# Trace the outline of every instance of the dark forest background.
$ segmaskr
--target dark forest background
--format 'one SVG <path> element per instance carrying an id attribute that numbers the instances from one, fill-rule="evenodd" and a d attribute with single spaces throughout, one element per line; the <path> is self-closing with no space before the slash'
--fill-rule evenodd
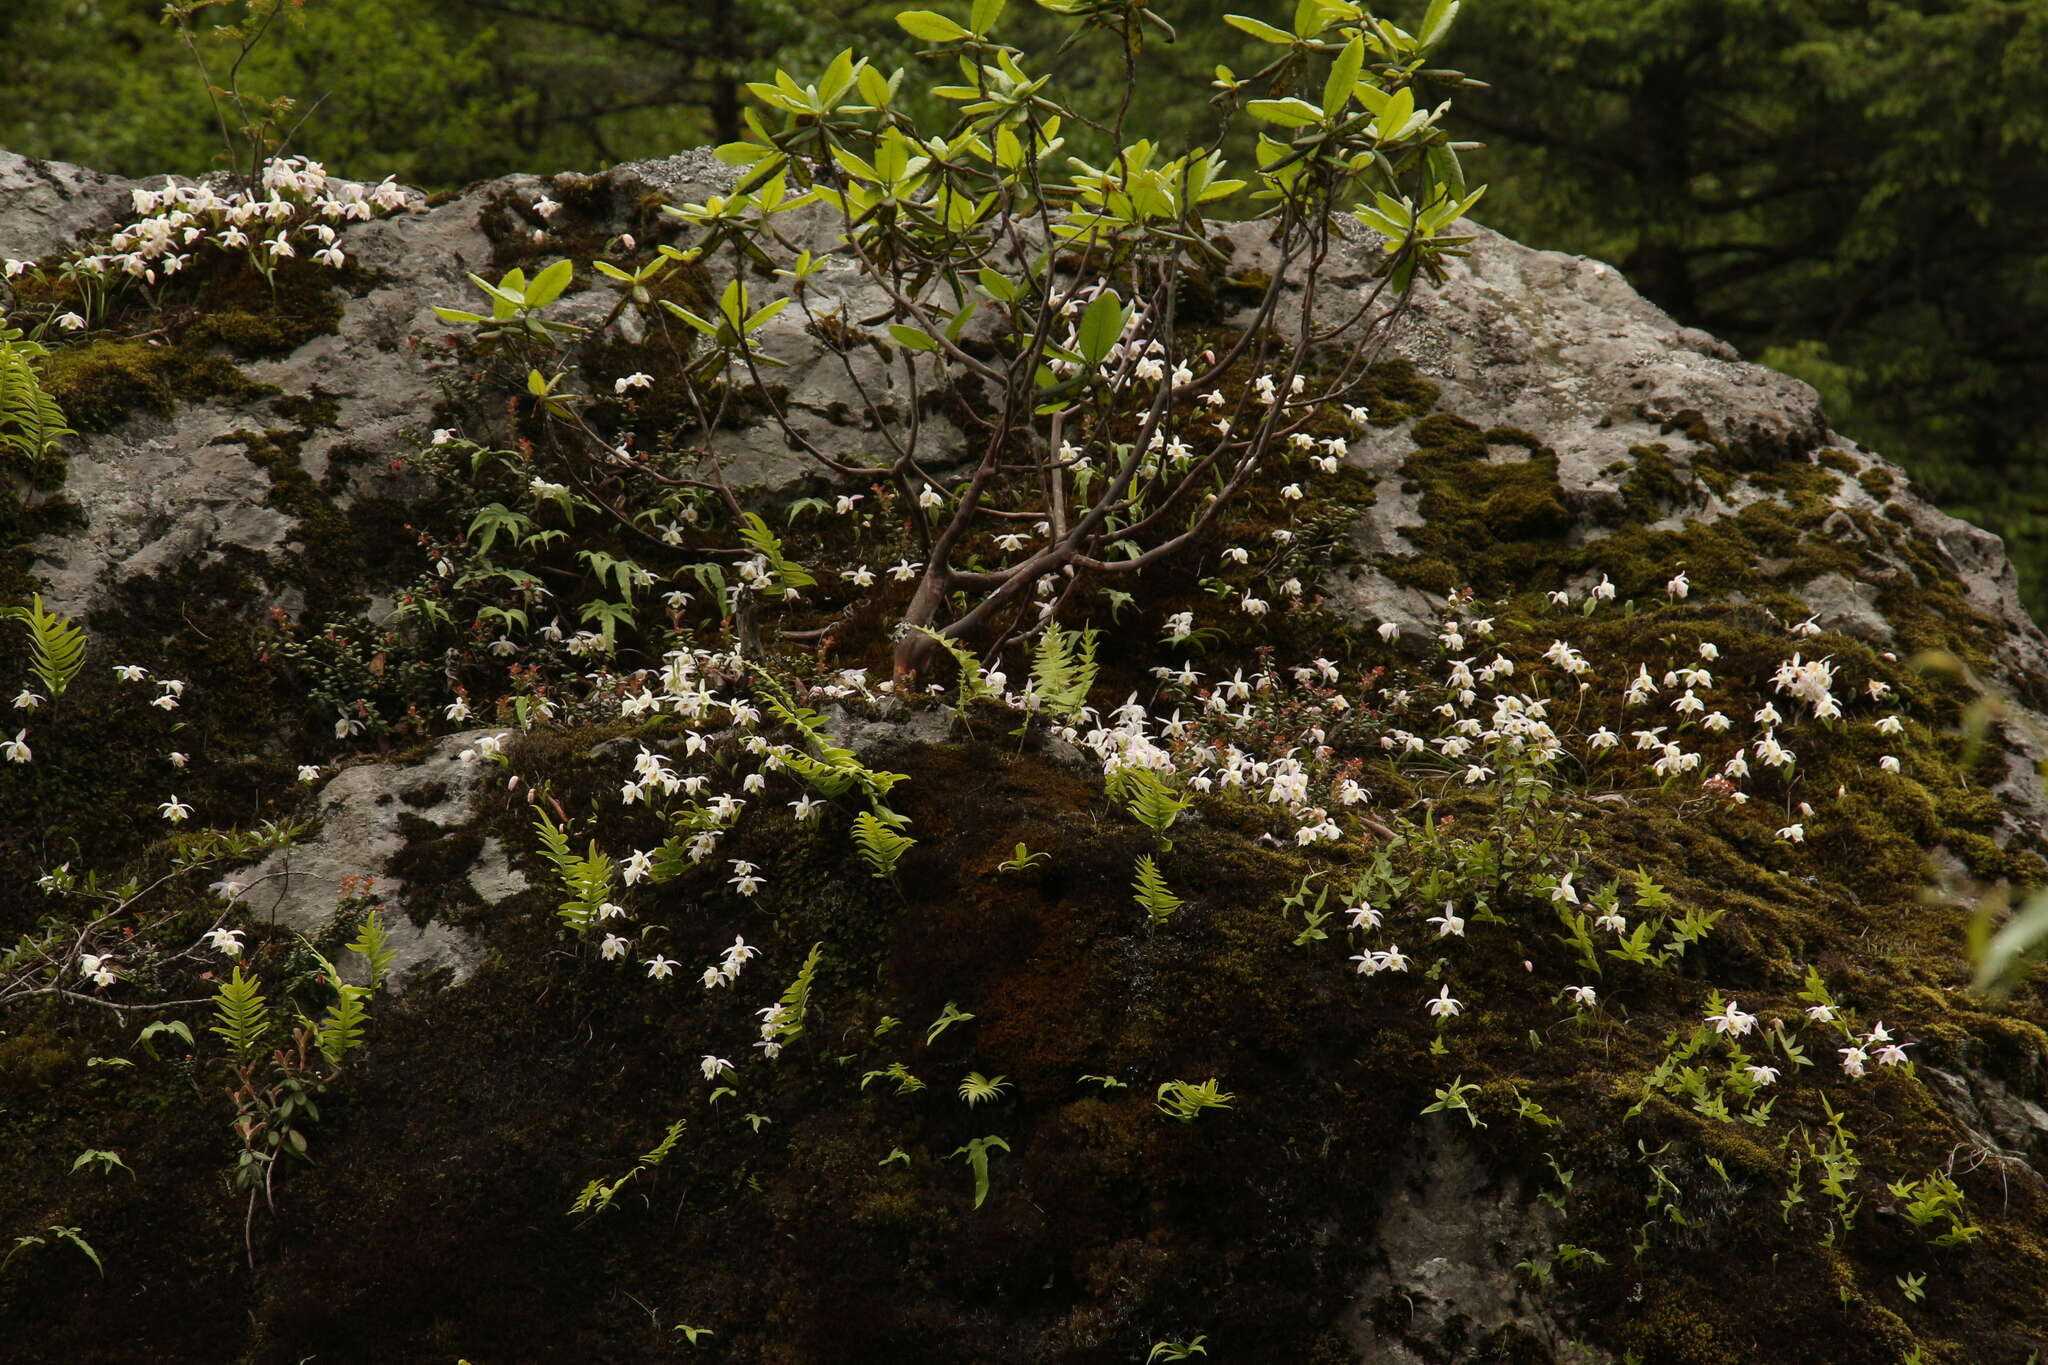
<path id="1" fill-rule="evenodd" d="M 2048 19 L 2048 0 L 1468 0 L 1444 59 L 1492 85 L 1458 94 L 1453 119 L 1462 135 L 1489 144 L 1467 164 L 1493 186 L 1478 216 L 1524 242 L 1610 260 L 1666 310 L 1819 387 L 1836 426 L 1903 463 L 1942 504 L 2007 536 L 2036 616 L 2048 614 Z M 734 137 L 746 82 L 779 63 L 801 74 L 846 45 L 893 66 L 912 60 L 889 4 L 828 0 L 282 0 L 284 15 L 238 74 L 247 91 L 297 100 L 292 147 L 349 176 L 446 188 L 507 171 L 585 169 Z M 220 156 L 219 132 L 191 58 L 162 19 L 163 0 L 56 0 L 0 7 L 0 147 L 126 174 L 206 171 Z M 1213 66 L 1255 67 L 1254 44 L 1220 21 L 1229 11 L 1287 20 L 1250 0 L 1159 0 L 1179 39 L 1152 47 L 1143 107 L 1160 135 L 1207 133 Z M 1043 56 L 1064 30 L 1019 0 L 1003 26 L 1008 40 Z M 202 7 L 192 20 L 218 69 L 234 45 L 206 31 L 248 17 L 242 3 Z M 1061 78 L 1110 85 L 1114 69 L 1086 51 L 1060 59 Z M 1396 22 L 1422 8 L 1415 0 L 1379 8 Z"/>

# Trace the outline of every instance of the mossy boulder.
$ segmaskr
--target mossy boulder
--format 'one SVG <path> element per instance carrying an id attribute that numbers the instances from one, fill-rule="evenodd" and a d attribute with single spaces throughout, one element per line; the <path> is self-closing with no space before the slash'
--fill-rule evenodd
<path id="1" fill-rule="evenodd" d="M 0 1337 L 21 1361 L 658 1359 L 704 1348 L 741 1361 L 1134 1361 L 1203 1337 L 1213 1359 L 1360 1362 L 2017 1362 L 2048 1337 L 2048 1005 L 2037 981 L 1998 1001 L 1968 989 L 1976 903 L 2044 876 L 2040 749 L 2048 656 L 1995 539 L 1927 504 L 1897 467 L 1831 432 L 1812 391 L 1657 313 L 1603 264 L 1529 250 L 1482 229 L 1444 287 L 1420 294 L 1367 388 L 1342 468 L 1298 501 L 1261 483 L 1198 550 L 1101 604 L 1097 706 L 1160 693 L 1160 674 L 1344 676 L 1344 713 L 1273 704 L 1256 743 L 1337 753 L 1372 790 L 1340 846 L 1295 841 L 1255 793 L 1205 790 L 1164 836 L 1105 794 L 1099 758 L 1019 711 L 829 682 L 886 661 L 896 585 L 856 599 L 841 574 L 902 528 L 776 518 L 822 580 L 801 647 L 770 640 L 755 664 L 812 680 L 825 736 L 905 779 L 889 796 L 916 842 L 892 869 L 864 856 L 775 768 L 706 855 L 621 787 L 690 740 L 722 782 L 752 763 L 743 726 L 624 714 L 617 674 L 545 676 L 508 632 L 416 633 L 407 622 L 477 512 L 428 433 L 447 425 L 514 448 L 534 434 L 431 306 L 474 302 L 465 277 L 600 251 L 643 265 L 670 227 L 658 204 L 729 186 L 729 171 L 699 151 L 591 176 L 513 176 L 343 233 L 354 269 L 264 295 L 225 273 L 196 289 L 164 343 L 114 330 L 59 349 L 51 381 L 79 418 L 61 510 L 17 496 L 9 572 L 93 627 L 92 673 L 35 724 L 36 763 L 0 766 L 0 929 L 39 933 L 45 873 L 64 861 L 178 884 L 134 929 L 183 952 L 229 911 L 177 866 L 199 846 L 158 814 L 173 789 L 209 824 L 303 823 L 297 846 L 219 870 L 247 883 L 245 968 L 271 983 L 281 1019 L 325 1001 L 323 972 L 379 901 L 407 958 L 312 1129 L 311 1163 L 280 1165 L 273 1188 L 229 1188 L 237 1149 L 209 1003 L 226 959 L 158 953 L 150 984 L 194 1034 L 189 1048 L 89 994 L 32 998 L 0 1022 L 0 1234 L 36 1237 L 0 1275 Z M 1446 760 L 1396 761 L 1391 692 L 1498 651 L 1528 673 L 1564 638 L 1603 661 L 1656 659 L 1764 684 L 1794 650 L 1824 657 L 1904 717 L 1897 733 L 1817 725 L 1797 738 L 1799 789 L 1744 803 L 1699 782 L 1608 779 L 1589 755 L 1526 825 Z M 916 402 L 887 347 L 786 313 L 767 341 L 791 365 L 702 433 L 680 395 L 692 352 L 663 317 L 580 275 L 560 315 L 604 332 L 571 353 L 597 427 L 632 450 L 712 449 L 758 494 L 838 492 L 763 416 L 773 406 L 832 453 L 866 448 L 862 404 Z M 1688 1053 L 1710 991 L 1740 999 L 1765 1039 L 1794 1037 L 1814 979 L 1910 1041 L 1913 1062 L 1855 1083 L 1818 1047 L 1773 1100 L 1728 1113 Z M 1460 887 L 1496 881 L 1456 931 L 1403 925 L 1412 972 L 1364 973 L 1336 894 L 1421 828 Z M 1564 894 L 1530 895 L 1508 864 L 1569 846 L 1592 886 L 1653 886 L 1709 925 L 1666 961 L 1571 946 Z M 47 253 L 110 215 L 129 186 L 0 156 L 0 185 L 36 183 L 34 236 L 0 210 L 0 251 Z M 1219 628 L 1211 575 L 1226 544 L 1272 544 L 1287 534 L 1302 601 Z M 1231 227 L 1229 275 L 1190 293 L 1201 328 L 1227 330 L 1270 284 L 1270 243 Z M 803 1031 L 773 1063 L 742 1051 L 818 945 Z M 632 919 L 573 926 L 600 837 Z M 1941 1245 L 1916 1222 L 1934 1174 L 1955 1182 L 1975 1233 Z M 1155 857 L 1183 906 L 1153 924 L 1133 899 L 1135 859 Z M 941 384 L 921 398 L 944 451 L 981 395 Z M 1569 695 L 1588 715 L 1628 716 L 1630 676 L 1606 671 Z M 181 706 L 150 711 L 112 664 L 187 683 Z M 1181 1121 L 1159 1087 L 1215 1079 L 1228 1104 Z M 1188 610 L 1212 627 L 1185 649 L 1159 644 L 1161 620 Z M 696 977 L 739 937 L 762 954 L 744 975 Z M 135 1178 L 66 1169 L 83 1150 L 120 1151 Z M 1348 289 L 1372 264 L 1347 242 L 1329 270 Z M 668 297 L 701 305 L 709 277 L 678 271 Z M 80 1228 L 106 1267 L 101 1278 L 54 1229 Z M 1571 1008 L 1564 987 L 1597 979 L 1602 1007 Z M 9 628 L 0 655 L 10 687 L 27 653 Z"/>

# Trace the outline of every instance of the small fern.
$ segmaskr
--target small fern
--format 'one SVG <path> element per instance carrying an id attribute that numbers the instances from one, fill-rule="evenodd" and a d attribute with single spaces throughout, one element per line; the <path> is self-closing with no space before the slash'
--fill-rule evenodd
<path id="1" fill-rule="evenodd" d="M 798 973 L 779 999 L 778 1023 L 775 1035 L 777 1041 L 786 1043 L 794 1040 L 801 1035 L 816 972 L 822 961 L 822 942 L 814 944 Z"/>
<path id="2" fill-rule="evenodd" d="M 31 606 L 0 609 L 0 617 L 18 619 L 28 627 L 31 640 L 31 670 L 51 700 L 60 698 L 82 668 L 87 637 L 85 631 L 76 622 L 45 610 L 40 595 L 35 595 Z"/>
<path id="3" fill-rule="evenodd" d="M 1188 799 L 1175 796 L 1164 778 L 1151 769 L 1121 769 L 1112 778 L 1114 794 L 1125 802 L 1128 813 L 1154 832 L 1160 851 L 1171 850 L 1172 842 L 1166 835 L 1180 815 L 1192 802 Z"/>
<path id="4" fill-rule="evenodd" d="M 537 811 L 535 818 L 535 829 L 542 845 L 544 855 L 559 873 L 565 873 L 572 857 L 565 828 L 555 824 L 545 811 Z"/>
<path id="5" fill-rule="evenodd" d="M 585 933 L 598 922 L 600 908 L 611 896 L 615 863 L 591 840 L 587 854 L 581 857 L 570 857 L 561 872 L 565 898 L 558 908 L 558 917 L 566 927 L 579 934 Z"/>
<path id="6" fill-rule="evenodd" d="M 800 589 L 815 585 L 817 579 L 804 566 L 787 558 L 781 542 L 757 513 L 745 513 L 737 532 L 748 546 L 769 562 L 776 581 L 774 592 L 778 595 L 791 594 Z"/>
<path id="7" fill-rule="evenodd" d="M 852 829 L 853 838 L 863 860 L 869 864 L 876 878 L 893 876 L 897 860 L 919 841 L 914 838 L 896 833 L 885 821 L 874 813 L 863 811 L 855 817 Z"/>
<path id="8" fill-rule="evenodd" d="M 1049 624 L 1034 650 L 1032 676 L 1035 690 L 1048 712 L 1063 719 L 1078 719 L 1094 686 L 1097 670 L 1095 655 L 1097 635 L 1095 631 L 1068 632 Z"/>
<path id="9" fill-rule="evenodd" d="M 999 871 L 1019 873 L 1031 870 L 1042 862 L 1049 861 L 1050 855 L 1044 852 L 1035 852 L 1029 849 L 1027 844 L 1020 841 L 1016 844 L 1013 856 L 997 865 Z"/>
<path id="10" fill-rule="evenodd" d="M 336 989 L 337 998 L 314 1028 L 314 1044 L 331 1067 L 338 1068 L 346 1054 L 363 1044 L 365 1027 L 369 1017 L 365 1002 L 372 993 L 368 987 L 352 985 L 341 980 L 330 964 L 315 955 Z"/>
<path id="11" fill-rule="evenodd" d="M 826 797 L 837 797 L 858 786 L 878 808 L 894 785 L 908 779 L 906 774 L 871 769 L 862 764 L 853 751 L 832 742 L 822 714 L 796 703 L 770 672 L 755 664 L 749 667 L 768 711 L 779 720 L 802 732 L 812 752 L 793 751 L 782 755 L 783 764 Z"/>
<path id="12" fill-rule="evenodd" d="M 1173 894 L 1159 871 L 1151 855 L 1140 855 L 1136 861 L 1136 875 L 1134 883 L 1134 899 L 1154 924 L 1164 924 L 1184 903 L 1182 899 Z"/>
<path id="13" fill-rule="evenodd" d="M 66 425 L 62 409 L 40 384 L 34 366 L 48 354 L 41 345 L 25 340 L 20 329 L 0 327 L 0 453 L 16 456 L 27 472 L 35 472 L 59 440 L 75 433 Z"/>
<path id="14" fill-rule="evenodd" d="M 867 1072 L 863 1076 L 859 1089 L 865 1090 L 870 1082 L 881 1079 L 894 1081 L 897 1085 L 896 1094 L 902 1097 L 928 1088 L 926 1083 L 910 1071 L 903 1062 L 892 1062 L 888 1067 Z"/>
<path id="15" fill-rule="evenodd" d="M 970 1108 L 980 1103 L 1000 1098 L 1010 1084 L 1006 1076 L 985 1077 L 977 1071 L 969 1073 L 961 1082 L 958 1090 L 959 1096 Z"/>
<path id="16" fill-rule="evenodd" d="M 260 992 L 258 979 L 244 976 L 241 966 L 236 965 L 228 981 L 221 984 L 215 993 L 214 1002 L 217 1021 L 209 1030 L 222 1038 L 237 1056 L 244 1059 L 254 1055 L 261 1047 L 271 1025 L 267 1003 Z"/>
<path id="17" fill-rule="evenodd" d="M 686 1120 L 678 1119 L 672 1123 L 660 1143 L 639 1158 L 639 1164 L 650 1167 L 659 1166 L 674 1149 L 686 1125 Z"/>
<path id="18" fill-rule="evenodd" d="M 347 949 L 363 957 L 371 968 L 367 990 L 373 993 L 382 987 L 397 953 L 396 947 L 389 946 L 380 914 L 373 910 L 366 915 L 354 940 L 346 945 Z"/>
<path id="19" fill-rule="evenodd" d="M 910 628 L 926 636 L 943 649 L 955 662 L 958 669 L 958 706 L 963 709 L 976 700 L 992 695 L 992 690 L 987 681 L 984 666 L 978 657 L 955 641 L 939 632 L 923 626 L 914 626 Z"/>
<path id="20" fill-rule="evenodd" d="M 960 1158 L 967 1161 L 973 1173 L 975 1193 L 973 1207 L 978 1210 L 984 1204 L 990 1188 L 989 1165 L 989 1152 L 993 1149 L 1010 1152 L 1009 1144 L 999 1136 L 992 1135 L 972 1140 L 955 1150 L 948 1159 Z"/>
<path id="21" fill-rule="evenodd" d="M 1184 1080 L 1172 1080 L 1160 1085 L 1156 1093 L 1156 1104 L 1160 1112 L 1183 1123 L 1192 1123 L 1202 1113 L 1210 1109 L 1229 1109 L 1235 1097 L 1233 1093 L 1221 1091 L 1215 1077 L 1198 1085 Z"/>

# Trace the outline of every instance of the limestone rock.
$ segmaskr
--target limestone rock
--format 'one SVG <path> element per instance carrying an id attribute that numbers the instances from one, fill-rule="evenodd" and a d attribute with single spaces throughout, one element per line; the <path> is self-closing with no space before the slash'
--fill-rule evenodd
<path id="1" fill-rule="evenodd" d="M 425 757 L 410 763 L 364 764 L 347 768 L 328 781 L 320 793 L 319 832 L 309 840 L 271 854 L 258 864 L 229 875 L 247 885 L 252 917 L 313 937 L 332 918 L 343 877 L 369 878 L 366 890 L 387 904 L 386 926 L 398 955 L 392 967 L 393 984 L 401 990 L 447 968 L 449 984 L 459 984 L 472 973 L 484 950 L 472 934 L 433 920 L 417 924 L 408 913 L 407 882 L 391 868 L 423 825 L 440 831 L 457 830 L 472 822 L 472 802 L 491 766 L 458 757 L 485 731 L 453 735 L 437 743 Z M 502 845 L 491 838 L 465 875 L 471 893 L 488 905 L 526 890 L 524 876 L 511 866 Z"/>

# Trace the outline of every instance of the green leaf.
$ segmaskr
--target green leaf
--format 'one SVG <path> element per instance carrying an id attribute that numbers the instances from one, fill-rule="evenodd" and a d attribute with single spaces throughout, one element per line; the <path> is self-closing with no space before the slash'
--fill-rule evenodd
<path id="1" fill-rule="evenodd" d="M 195 1042 L 189 1028 L 183 1021 L 172 1020 L 154 1022 L 144 1027 L 138 1036 L 138 1041 L 153 1059 L 157 1056 L 154 1043 L 155 1036 L 160 1033 L 168 1033 L 183 1039 L 189 1049 Z"/>
<path id="2" fill-rule="evenodd" d="M 443 322 L 454 323 L 482 324 L 492 320 L 484 316 L 471 312 L 435 305 L 432 310 Z"/>
<path id="3" fill-rule="evenodd" d="M 1000 17 L 1006 7 L 1007 0 L 974 0 L 970 20 L 971 28 L 976 35 L 986 35 Z"/>
<path id="4" fill-rule="evenodd" d="M 104 1278 L 104 1267 L 98 1254 L 82 1237 L 80 1229 L 76 1227 L 51 1226 L 48 1230 L 76 1247 L 89 1258 Z"/>
<path id="5" fill-rule="evenodd" d="M 938 342 L 927 333 L 916 327 L 898 324 L 890 324 L 888 330 L 897 342 L 910 350 L 922 352 L 932 352 L 938 350 Z"/>
<path id="6" fill-rule="evenodd" d="M 1447 35 L 1461 8 L 1461 0 L 1432 0 L 1425 14 L 1417 35 L 1417 43 L 1425 51 L 1434 48 Z"/>
<path id="7" fill-rule="evenodd" d="M 565 258 L 544 269 L 527 284 L 524 295 L 524 303 L 529 309 L 543 307 L 555 301 L 564 291 L 573 278 L 573 263 Z"/>
<path id="8" fill-rule="evenodd" d="M 897 860 L 919 841 L 897 833 L 872 812 L 863 810 L 853 821 L 852 836 L 863 860 L 867 862 L 876 878 L 893 876 Z"/>
<path id="9" fill-rule="evenodd" d="M 996 301 L 1004 303 L 1014 302 L 1018 295 L 1018 288 L 1013 282 L 989 268 L 983 268 L 978 275 L 978 283 L 983 292 Z"/>
<path id="10" fill-rule="evenodd" d="M 896 14 L 896 22 L 913 37 L 930 42 L 950 42 L 971 36 L 969 31 L 950 18 L 932 11 L 906 11 Z"/>
<path id="11" fill-rule="evenodd" d="M 1245 107 L 1256 118 L 1284 126 L 1301 127 L 1322 123 L 1324 115 L 1322 110 L 1300 98 L 1289 97 L 1282 99 L 1252 100 Z"/>
<path id="12" fill-rule="evenodd" d="M 1077 333 L 1077 342 L 1081 356 L 1091 366 L 1099 366 L 1122 337 L 1127 315 L 1115 292 L 1105 289 L 1095 297 L 1085 312 Z"/>
<path id="13" fill-rule="evenodd" d="M 31 649 L 31 671 L 53 701 L 62 696 L 82 668 L 87 637 L 85 632 L 76 622 L 45 609 L 38 593 L 33 596 L 29 607 L 17 607 L 0 610 L 0 619 L 17 618 L 29 628 Z"/>
<path id="14" fill-rule="evenodd" d="M 230 980 L 220 985 L 214 997 L 217 1022 L 209 1030 L 222 1038 L 238 1056 L 246 1059 L 259 1049 L 270 1026 L 267 1004 L 259 989 L 259 981 L 245 977 L 239 964 L 234 967 Z"/>
<path id="15" fill-rule="evenodd" d="M 1261 41 L 1274 44 L 1291 46 L 1295 40 L 1292 34 L 1257 19 L 1241 15 L 1230 14 L 1224 17 L 1225 23 Z"/>
<path id="16" fill-rule="evenodd" d="M 1325 116 L 1332 117 L 1341 113 L 1349 99 L 1363 65 L 1364 49 L 1362 39 L 1354 36 L 1334 61 L 1324 88 L 1322 103 Z"/>

